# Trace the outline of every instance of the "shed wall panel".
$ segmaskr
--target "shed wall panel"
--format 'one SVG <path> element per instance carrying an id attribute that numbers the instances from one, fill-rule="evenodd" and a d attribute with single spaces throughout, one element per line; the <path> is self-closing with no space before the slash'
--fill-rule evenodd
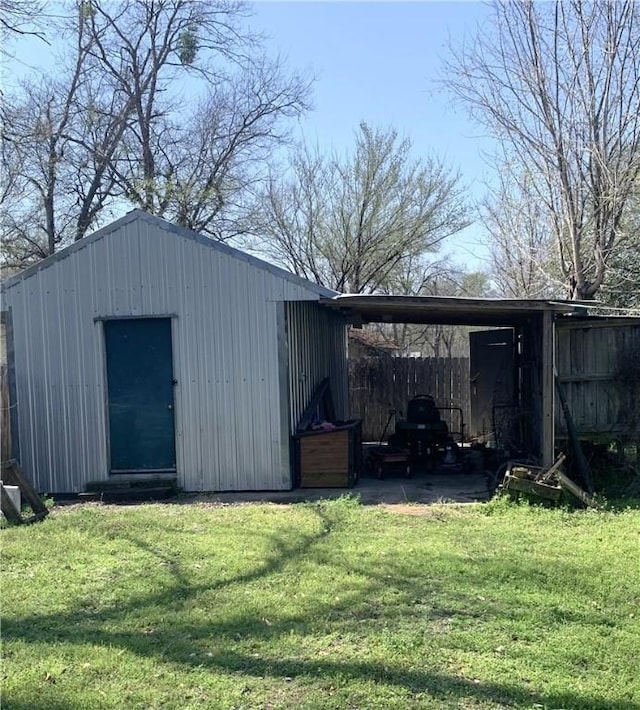
<path id="1" fill-rule="evenodd" d="M 120 226 L 113 231 L 5 288 L 4 306 L 13 312 L 18 432 L 23 467 L 42 491 L 80 492 L 89 481 L 109 477 L 103 327 L 101 318 L 171 316 L 175 378 L 176 453 L 179 482 L 186 490 L 264 490 L 289 488 L 288 462 L 283 463 L 283 435 L 280 418 L 277 303 L 283 300 L 317 300 L 318 294 L 300 284 L 203 243 L 176 234 L 141 218 Z"/>
<path id="2" fill-rule="evenodd" d="M 290 420 L 291 432 L 295 430 L 315 390 L 325 377 L 329 377 L 331 392 L 338 420 L 349 418 L 347 351 L 347 335 L 346 322 L 342 316 L 314 303 L 299 303 L 287 303 L 287 318 L 289 357 L 289 382 Z"/>

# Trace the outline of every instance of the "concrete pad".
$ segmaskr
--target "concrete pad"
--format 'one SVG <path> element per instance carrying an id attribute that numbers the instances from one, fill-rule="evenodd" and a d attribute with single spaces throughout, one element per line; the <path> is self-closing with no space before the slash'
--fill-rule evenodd
<path id="1" fill-rule="evenodd" d="M 333 488 L 295 489 L 291 491 L 256 492 L 236 492 L 216 493 L 206 497 L 206 501 L 224 504 L 258 502 L 291 503 L 337 498 L 347 495 L 358 496 L 362 504 L 371 505 L 426 504 L 455 502 L 462 503 L 485 501 L 491 497 L 487 476 L 480 473 L 466 474 L 441 470 L 431 473 L 421 473 L 410 479 L 402 477 L 390 477 L 383 480 L 367 477 L 361 477 L 353 488 Z"/>

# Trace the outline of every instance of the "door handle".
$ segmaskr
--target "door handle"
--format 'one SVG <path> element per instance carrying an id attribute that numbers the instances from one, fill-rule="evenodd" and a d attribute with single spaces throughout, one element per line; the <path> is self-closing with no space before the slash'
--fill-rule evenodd
<path id="1" fill-rule="evenodd" d="M 168 410 L 173 410 L 173 404 L 169 404 L 167 407 Z"/>

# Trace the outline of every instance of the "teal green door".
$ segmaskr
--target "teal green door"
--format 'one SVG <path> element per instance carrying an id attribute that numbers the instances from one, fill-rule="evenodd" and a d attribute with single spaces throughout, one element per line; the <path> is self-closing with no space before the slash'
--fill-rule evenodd
<path id="1" fill-rule="evenodd" d="M 106 349 L 110 454 L 110 469 L 112 474 L 123 473 L 171 472 L 176 470 L 175 455 L 174 389 L 171 336 L 171 320 L 167 318 L 108 320 L 104 322 Z"/>

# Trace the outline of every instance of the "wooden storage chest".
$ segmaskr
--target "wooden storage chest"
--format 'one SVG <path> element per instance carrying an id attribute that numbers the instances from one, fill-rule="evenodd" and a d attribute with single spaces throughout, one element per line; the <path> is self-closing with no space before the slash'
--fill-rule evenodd
<path id="1" fill-rule="evenodd" d="M 321 487 L 350 487 L 354 485 L 360 473 L 361 461 L 361 420 L 352 420 L 330 430 L 313 430 L 295 434 L 297 471 L 299 485 L 304 488 Z"/>

